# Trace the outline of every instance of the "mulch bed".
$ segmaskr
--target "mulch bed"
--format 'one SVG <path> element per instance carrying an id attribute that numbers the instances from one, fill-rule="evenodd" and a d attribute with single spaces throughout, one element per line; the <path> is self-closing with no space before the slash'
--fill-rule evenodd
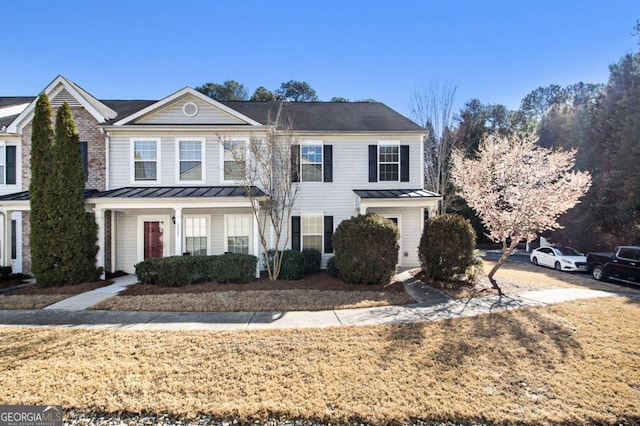
<path id="1" fill-rule="evenodd" d="M 306 276 L 300 280 L 281 280 L 271 281 L 266 278 L 261 278 L 246 284 L 222 284 L 213 282 L 175 287 L 142 284 L 140 283 L 130 286 L 119 295 L 124 296 L 155 295 L 185 293 L 201 293 L 225 291 L 270 290 L 312 289 L 330 291 L 366 291 L 389 292 L 405 292 L 402 282 L 396 281 L 386 285 L 355 285 L 346 283 L 330 276 L 325 271 L 320 273 Z"/>
<path id="2" fill-rule="evenodd" d="M 26 279 L 30 278 L 30 276 L 21 274 L 16 274 L 11 277 L 11 279 L 4 281 L 0 281 L 0 289 L 3 289 L 17 286 L 18 285 L 23 284 Z"/>
<path id="3" fill-rule="evenodd" d="M 478 277 L 474 282 L 466 281 L 461 281 L 443 282 L 434 280 L 423 273 L 424 272 L 420 272 L 414 276 L 429 286 L 444 292 L 453 298 L 458 299 L 471 297 L 499 295 L 497 291 L 486 276 Z M 542 285 L 537 285 L 529 283 L 511 280 L 503 278 L 499 278 L 496 280 L 504 295 L 517 295 L 529 291 L 545 289 L 546 287 Z"/>
<path id="4" fill-rule="evenodd" d="M 11 293 L 13 295 L 75 295 L 109 285 L 113 281 L 104 280 L 106 281 L 101 281 L 85 283 L 74 285 L 69 285 L 54 287 L 41 288 L 36 284 L 32 284 Z"/>

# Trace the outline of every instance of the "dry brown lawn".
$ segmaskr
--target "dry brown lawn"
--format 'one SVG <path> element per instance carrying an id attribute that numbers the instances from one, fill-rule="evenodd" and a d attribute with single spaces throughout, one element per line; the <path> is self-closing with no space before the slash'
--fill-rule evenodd
<path id="1" fill-rule="evenodd" d="M 497 271 L 495 278 L 505 295 L 519 295 L 528 291 L 561 288 L 578 288 L 629 293 L 640 293 L 640 287 L 626 287 L 613 283 L 600 282 L 591 278 L 590 274 L 584 273 L 576 273 L 560 272 L 553 269 L 516 262 L 507 262 Z M 493 289 L 491 284 L 486 276 L 496 262 L 484 260 L 483 267 L 485 275 L 478 278 L 472 284 L 468 282 L 456 282 L 450 283 L 434 282 L 418 273 L 418 277 L 430 285 L 443 291 L 455 299 L 496 295 L 497 291 Z"/>
<path id="2" fill-rule="evenodd" d="M 0 328 L 0 401 L 4 404 L 61 404 L 67 409 L 113 413 L 168 413 L 188 418 L 199 414 L 250 419 L 272 416 L 339 422 L 355 420 L 377 423 L 400 422 L 410 418 L 533 424 L 608 424 L 640 418 L 640 306 L 638 299 L 611 297 L 432 323 L 385 326 L 271 331 L 204 332 L 72 330 L 61 328 Z"/>
<path id="3" fill-rule="evenodd" d="M 355 308 L 407 304 L 415 302 L 404 290 L 403 284 L 397 280 L 385 285 L 355 286 L 331 277 L 325 271 L 321 273 L 307 276 L 301 280 L 282 280 L 272 281 L 261 279 L 245 284 L 221 284 L 213 282 L 177 287 L 137 284 L 130 287 L 118 296 L 112 298 L 91 307 L 95 309 L 139 311 L 218 312 L 251 311 L 288 311 L 299 310 L 308 311 Z"/>
<path id="4" fill-rule="evenodd" d="M 0 310 L 35 309 L 40 309 L 57 302 L 66 298 L 110 284 L 111 280 L 94 282 L 55 287 L 41 288 L 34 284 L 26 286 L 18 290 L 8 294 L 0 295 Z"/>
<path id="5" fill-rule="evenodd" d="M 402 305 L 415 302 L 408 294 L 395 292 L 304 290 L 266 290 L 224 291 L 195 294 L 191 293 L 184 293 L 157 295 L 126 296 L 116 296 L 95 305 L 90 309 L 109 310 L 140 311 L 212 312 L 259 311 L 306 311 L 344 309 L 391 305 Z"/>

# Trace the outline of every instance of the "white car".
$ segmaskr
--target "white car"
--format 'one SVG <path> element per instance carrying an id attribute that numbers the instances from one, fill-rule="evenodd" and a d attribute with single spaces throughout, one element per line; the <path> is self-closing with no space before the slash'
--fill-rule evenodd
<path id="1" fill-rule="evenodd" d="M 587 271 L 586 258 L 583 254 L 570 247 L 554 247 L 548 246 L 538 248 L 532 251 L 530 255 L 530 259 L 533 264 L 536 265 L 546 266 L 561 271 Z"/>

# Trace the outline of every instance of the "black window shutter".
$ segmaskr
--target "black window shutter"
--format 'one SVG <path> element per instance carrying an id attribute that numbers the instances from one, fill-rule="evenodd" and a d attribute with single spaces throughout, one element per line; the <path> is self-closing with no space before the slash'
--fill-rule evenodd
<path id="1" fill-rule="evenodd" d="M 291 248 L 292 250 L 301 251 L 301 216 L 291 216 L 291 238 L 292 236 Z"/>
<path id="2" fill-rule="evenodd" d="M 292 182 L 300 182 L 300 145 L 291 145 L 291 178 Z"/>
<path id="3" fill-rule="evenodd" d="M 377 175 L 378 163 L 377 159 L 378 155 L 378 149 L 377 145 L 369 145 L 369 182 L 377 182 Z"/>
<path id="4" fill-rule="evenodd" d="M 87 142 L 80 142 L 80 145 L 82 164 L 85 182 L 89 181 L 88 180 L 88 149 Z"/>
<path id="5" fill-rule="evenodd" d="M 410 178 L 409 173 L 410 168 L 409 163 L 409 145 L 400 145 L 400 182 L 409 182 Z"/>
<path id="6" fill-rule="evenodd" d="M 324 253 L 333 253 L 332 239 L 334 231 L 333 230 L 333 216 L 324 216 Z"/>
<path id="7" fill-rule="evenodd" d="M 6 181 L 5 179 L 6 184 L 16 184 L 16 146 L 6 146 L 5 150 L 6 162 Z"/>
<path id="8" fill-rule="evenodd" d="M 324 182 L 333 182 L 333 174 L 332 167 L 333 163 L 332 158 L 333 157 L 332 152 L 332 145 L 323 145 L 323 166 Z"/>

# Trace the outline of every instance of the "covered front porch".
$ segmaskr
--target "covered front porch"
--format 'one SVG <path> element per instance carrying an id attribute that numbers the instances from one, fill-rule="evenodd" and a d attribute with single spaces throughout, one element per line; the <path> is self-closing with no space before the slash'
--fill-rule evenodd
<path id="1" fill-rule="evenodd" d="M 399 190 L 354 190 L 356 211 L 361 214 L 373 213 L 391 219 L 398 227 L 400 233 L 398 267 L 418 267 L 420 264 L 417 251 L 424 226 L 424 221 L 430 217 L 437 216 L 439 201 L 443 198 L 437 194 L 421 189 L 412 190 L 407 189 Z"/>
<path id="2" fill-rule="evenodd" d="M 87 203 L 92 205 L 98 227 L 98 243 L 97 266 L 102 266 L 107 271 L 135 272 L 134 265 L 147 258 L 181 255 L 210 255 L 230 252 L 250 254 L 260 257 L 260 247 L 257 230 L 258 225 L 250 201 L 242 187 L 152 187 L 146 188 L 124 188 L 98 193 L 87 199 Z M 265 195 L 255 190 L 258 198 Z"/>

